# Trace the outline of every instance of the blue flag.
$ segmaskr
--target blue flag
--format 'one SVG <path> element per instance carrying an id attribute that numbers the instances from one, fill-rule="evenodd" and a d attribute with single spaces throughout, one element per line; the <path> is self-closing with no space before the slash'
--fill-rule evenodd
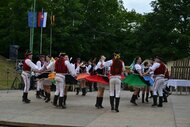
<path id="1" fill-rule="evenodd" d="M 34 12 L 29 11 L 28 14 L 28 25 L 30 28 L 33 27 L 37 27 L 37 14 L 38 13 Z M 34 20 L 34 21 L 33 22 L 33 20 Z"/>

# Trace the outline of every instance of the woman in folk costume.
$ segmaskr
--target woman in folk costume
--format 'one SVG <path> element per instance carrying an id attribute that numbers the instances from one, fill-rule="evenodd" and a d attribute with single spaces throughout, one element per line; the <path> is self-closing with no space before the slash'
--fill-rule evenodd
<path id="1" fill-rule="evenodd" d="M 82 79 L 78 82 L 80 82 L 80 86 L 82 91 L 82 96 L 85 96 L 87 94 L 86 85 L 86 80 L 84 79 Z M 80 67 L 79 73 L 87 73 L 87 69 L 86 62 L 84 61 L 80 64 L 79 68 Z"/>
<path id="2" fill-rule="evenodd" d="M 45 94 L 45 98 L 44 99 L 47 104 L 50 100 L 51 92 L 51 87 L 52 83 L 50 79 L 49 78 L 45 78 L 43 81 L 43 83 Z M 48 66 L 52 64 L 53 62 L 54 64 L 54 59 L 49 55 L 47 55 L 46 58 L 45 66 Z M 51 73 L 54 71 L 54 66 L 52 66 L 48 67 L 48 68 L 44 73 L 50 74 Z"/>
<path id="3" fill-rule="evenodd" d="M 83 74 L 87 73 L 87 68 L 85 60 L 84 62 L 83 60 L 80 64 L 80 59 L 77 59 L 77 63 L 75 63 L 75 67 L 77 75 L 78 74 Z M 82 96 L 85 96 L 87 92 L 86 87 L 86 83 L 85 79 L 80 79 L 79 81 L 80 85 L 78 89 L 77 87 L 77 91 L 76 95 L 78 95 L 80 90 L 81 87 L 82 92 Z"/>
<path id="4" fill-rule="evenodd" d="M 135 58 L 134 62 L 133 73 L 128 75 L 123 81 L 123 83 L 133 87 L 134 89 L 135 90 L 133 94 L 130 102 L 134 104 L 135 105 L 137 105 L 136 101 L 138 94 L 140 88 L 144 88 L 147 85 L 144 79 L 143 78 L 141 63 L 142 61 L 141 56 L 140 58 L 139 56 Z"/>
<path id="5" fill-rule="evenodd" d="M 77 84 L 77 80 L 75 79 L 76 78 L 71 75 L 72 74 L 67 74 L 66 76 L 65 74 L 65 83 L 64 92 L 64 96 L 63 105 L 66 107 L 67 94 L 68 90 L 68 85 L 73 85 Z M 67 55 L 65 55 L 64 60 L 70 61 L 69 56 Z M 75 69 L 73 65 L 74 64 L 71 64 L 72 70 L 75 71 Z"/>
<path id="6" fill-rule="evenodd" d="M 105 87 L 106 86 L 100 83 L 97 83 L 98 87 L 97 96 L 95 107 L 99 109 L 102 108 L 104 108 L 102 105 L 104 93 Z M 94 69 L 95 69 L 96 73 L 101 76 L 106 76 L 107 74 L 106 75 L 107 72 L 105 66 L 104 67 L 106 57 L 102 55 L 100 58 L 99 62 L 97 64 Z"/>
<path id="7" fill-rule="evenodd" d="M 143 77 L 146 82 L 147 86 L 145 86 L 142 90 L 142 103 L 144 103 L 144 98 L 145 96 L 145 101 L 148 102 L 150 102 L 148 100 L 149 96 L 150 86 L 153 86 L 154 81 L 153 80 L 150 75 L 149 73 L 148 75 L 144 76 Z M 143 73 L 144 73 L 148 71 L 150 66 L 149 62 L 148 61 L 144 61 L 146 62 L 143 62 L 142 66 L 143 70 L 142 69 Z M 145 91 L 146 93 L 146 98 L 145 95 Z"/>
<path id="8" fill-rule="evenodd" d="M 77 58 L 74 64 L 75 70 L 78 75 L 80 72 L 79 73 L 80 69 L 81 59 L 79 58 Z M 80 87 L 79 85 L 76 89 L 76 95 L 78 95 L 80 91 Z"/>
<path id="9" fill-rule="evenodd" d="M 29 51 L 25 53 L 25 59 L 23 63 L 23 70 L 21 76 L 23 78 L 24 84 L 24 90 L 22 98 L 22 101 L 26 103 L 30 103 L 30 100 L 28 98 L 28 94 L 30 86 L 30 82 L 31 70 L 35 71 L 36 72 L 40 72 L 40 69 L 31 61 L 32 57 L 32 53 L 33 52 Z"/>
<path id="10" fill-rule="evenodd" d="M 150 71 L 154 71 L 154 77 L 155 83 L 154 81 L 153 96 L 153 105 L 151 106 L 156 106 L 160 107 L 164 106 L 162 105 L 163 99 L 163 90 L 165 87 L 164 85 L 166 80 L 165 78 L 165 74 L 167 71 L 167 69 L 162 60 L 163 59 L 159 57 L 155 57 L 154 62 L 154 64 L 150 67 L 149 71 L 147 71 L 144 75 L 148 74 Z M 157 106 L 157 92 L 159 95 L 159 103 Z"/>
<path id="11" fill-rule="evenodd" d="M 64 53 L 60 53 L 59 57 L 60 58 L 56 60 L 54 64 L 56 74 L 55 78 L 56 84 L 56 89 L 54 98 L 53 103 L 54 106 L 57 106 L 57 102 L 59 97 L 59 107 L 64 108 L 66 107 L 63 105 L 64 95 L 65 79 L 65 75 L 69 73 L 74 76 L 76 75 L 76 73 L 69 61 L 64 58 L 67 55 Z M 47 68 L 48 70 L 48 67 Z"/>
<path id="12" fill-rule="evenodd" d="M 94 67 L 91 60 L 89 60 L 87 66 L 87 74 L 92 74 L 94 71 Z M 86 82 L 86 84 L 89 88 L 89 92 L 92 92 L 92 84 L 94 83 L 90 82 Z"/>
<path id="13" fill-rule="evenodd" d="M 148 98 L 152 98 L 153 96 L 153 88 L 154 82 L 153 85 L 151 85 L 149 91 L 150 89 L 150 97 Z M 154 59 L 152 58 L 149 59 L 149 65 L 150 63 L 149 68 L 153 65 L 154 61 Z M 152 70 L 150 73 L 149 71 L 149 75 L 153 81 L 154 81 L 153 74 L 154 76 L 154 72 Z"/>
<path id="14" fill-rule="evenodd" d="M 44 92 L 43 83 L 43 79 L 42 78 L 37 80 L 36 93 L 36 98 L 41 99 L 40 95 L 42 95 L 44 98 Z M 40 55 L 39 58 L 39 59 L 36 64 L 40 70 L 41 69 L 42 69 L 43 66 L 45 61 L 45 56 L 44 55 Z M 36 76 L 39 76 L 40 74 L 41 73 L 37 73 Z"/>
<path id="15" fill-rule="evenodd" d="M 109 83 L 110 87 L 110 100 L 111 108 L 112 112 L 114 110 L 117 112 L 119 112 L 119 108 L 118 110 L 120 100 L 121 82 L 121 76 L 124 71 L 125 68 L 124 63 L 120 58 L 120 54 L 118 53 L 114 53 L 114 57 L 113 59 L 106 62 L 105 63 L 105 67 L 110 67 L 110 79 Z M 115 107 L 114 104 L 114 98 L 115 100 Z"/>

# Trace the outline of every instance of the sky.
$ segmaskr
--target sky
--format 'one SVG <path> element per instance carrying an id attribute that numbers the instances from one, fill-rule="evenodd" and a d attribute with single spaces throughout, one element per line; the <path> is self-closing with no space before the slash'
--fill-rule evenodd
<path id="1" fill-rule="evenodd" d="M 152 7 L 150 6 L 150 2 L 153 0 L 123 0 L 124 5 L 125 9 L 126 7 L 128 11 L 131 11 L 133 9 L 138 13 L 144 14 L 145 13 L 152 12 Z"/>

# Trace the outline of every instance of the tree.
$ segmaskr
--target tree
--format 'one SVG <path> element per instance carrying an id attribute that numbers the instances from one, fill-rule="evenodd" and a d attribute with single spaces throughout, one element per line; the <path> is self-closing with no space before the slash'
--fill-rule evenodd
<path id="1" fill-rule="evenodd" d="M 190 35 L 189 31 L 190 9 L 189 10 L 190 5 L 190 1 L 184 0 L 157 0 L 152 2 L 152 7 L 154 8 L 154 12 L 150 13 L 145 16 L 146 20 L 146 21 L 139 30 L 138 35 L 143 38 L 142 47 L 141 45 L 143 51 L 144 51 L 145 56 L 158 55 L 162 56 L 163 57 L 167 60 L 171 60 L 181 58 L 188 56 L 189 56 L 190 44 Z"/>

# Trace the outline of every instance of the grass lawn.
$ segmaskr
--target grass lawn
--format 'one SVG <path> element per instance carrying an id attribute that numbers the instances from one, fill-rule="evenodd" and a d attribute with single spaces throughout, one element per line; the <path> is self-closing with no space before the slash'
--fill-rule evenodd
<path id="1" fill-rule="evenodd" d="M 16 62 L 11 60 L 9 60 L 4 57 L 0 56 L 0 89 L 10 89 L 12 85 L 15 78 L 16 77 L 18 77 L 18 80 L 15 81 L 17 81 L 16 84 L 19 85 L 20 76 L 16 71 Z"/>

